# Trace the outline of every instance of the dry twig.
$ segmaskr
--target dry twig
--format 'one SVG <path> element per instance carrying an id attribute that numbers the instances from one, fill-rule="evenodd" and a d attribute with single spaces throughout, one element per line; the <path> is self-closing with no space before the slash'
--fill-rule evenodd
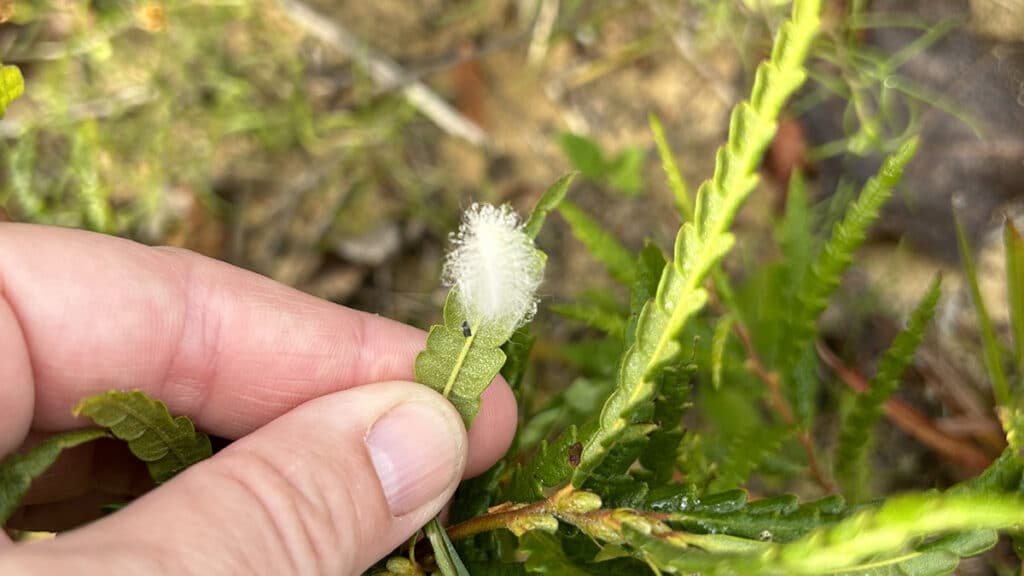
<path id="1" fill-rule="evenodd" d="M 486 145 L 489 139 L 487 134 L 477 125 L 463 116 L 423 83 L 419 81 L 409 81 L 410 77 L 398 64 L 386 56 L 376 52 L 356 38 L 340 24 L 318 13 L 299 0 L 280 0 L 280 4 L 287 17 L 294 23 L 338 52 L 361 61 L 369 72 L 370 76 L 380 89 L 400 89 L 412 106 L 447 133 L 477 146 Z"/>

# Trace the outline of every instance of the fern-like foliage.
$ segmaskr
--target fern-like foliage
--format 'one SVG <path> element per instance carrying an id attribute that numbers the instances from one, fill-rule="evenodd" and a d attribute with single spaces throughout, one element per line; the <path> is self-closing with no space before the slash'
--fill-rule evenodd
<path id="1" fill-rule="evenodd" d="M 784 425 L 753 426 L 733 440 L 729 447 L 729 451 L 722 459 L 715 478 L 709 485 L 709 490 L 720 490 L 741 485 L 769 459 L 778 454 L 785 442 L 792 437 L 792 427 Z"/>
<path id="2" fill-rule="evenodd" d="M 864 509 L 836 522 L 835 515 L 841 513 L 842 501 L 832 498 L 798 507 L 792 496 L 764 501 L 759 511 L 751 503 L 743 513 L 730 512 L 736 523 L 720 521 L 728 515 L 723 513 L 708 520 L 698 519 L 701 512 L 673 513 L 666 524 L 629 510 L 618 510 L 613 515 L 616 530 L 603 532 L 592 526 L 583 529 L 619 545 L 625 544 L 627 551 L 666 572 L 709 576 L 782 575 L 822 576 L 832 574 L 887 574 L 907 576 L 936 576 L 948 574 L 958 566 L 961 558 L 981 553 L 996 544 L 995 530 L 1021 526 L 1024 502 L 1016 498 L 967 495 L 920 494 L 893 498 L 877 508 Z M 920 538 L 937 534 L 948 535 L 921 544 Z M 767 528 L 755 534 L 759 525 Z M 730 532 L 748 535 L 734 537 Z M 669 526 L 686 527 L 679 531 Z"/>
<path id="3" fill-rule="evenodd" d="M 74 414 L 90 417 L 97 425 L 110 429 L 114 436 L 127 442 L 132 454 L 146 463 L 151 476 L 157 484 L 165 482 L 182 470 L 212 455 L 212 447 L 208 436 L 196 430 L 192 422 L 185 416 L 172 417 L 164 404 L 137 390 L 128 392 L 111 391 L 86 398 L 75 407 Z"/>
<path id="4" fill-rule="evenodd" d="M 108 435 L 106 431 L 94 429 L 64 432 L 56 435 L 36 445 L 23 453 L 13 454 L 0 461 L 0 528 L 10 518 L 29 489 L 32 481 L 52 466 L 63 451 Z"/>
<path id="5" fill-rule="evenodd" d="M 517 465 L 507 489 L 503 495 L 505 500 L 520 503 L 534 502 L 543 498 L 544 489 L 560 485 L 568 479 L 574 467 L 574 462 L 579 456 L 578 434 L 575 426 L 569 426 L 553 443 L 542 442 L 540 448 L 523 464 Z"/>
<path id="6" fill-rule="evenodd" d="M 795 495 L 783 495 L 748 503 L 745 499 L 735 495 L 737 491 L 723 493 L 729 499 L 714 495 L 701 499 L 697 498 L 683 502 L 681 506 L 673 506 L 671 502 L 656 503 L 656 509 L 670 510 L 668 523 L 676 528 L 697 533 L 721 534 L 763 541 L 786 542 L 796 539 L 823 525 L 830 524 L 843 519 L 849 513 L 844 500 L 841 496 L 831 496 L 818 500 L 801 504 Z M 727 506 L 716 500 L 726 500 Z"/>
<path id="7" fill-rule="evenodd" d="M 665 135 L 663 126 L 659 118 L 652 113 L 649 117 L 649 123 L 669 186 L 673 194 L 677 210 L 685 221 L 693 221 L 693 206 L 687 184 L 681 173 L 672 150 Z"/>
<path id="8" fill-rule="evenodd" d="M 556 304 L 549 306 L 549 310 L 567 319 L 579 321 L 591 327 L 598 329 L 610 336 L 621 339 L 624 333 L 626 321 L 620 313 L 593 302 L 576 302 L 568 304 Z"/>
<path id="9" fill-rule="evenodd" d="M 902 375 L 913 359 L 914 354 L 923 339 L 925 331 L 934 314 L 941 292 L 941 277 L 937 276 L 911 315 L 905 329 L 898 334 L 880 362 L 876 373 L 870 384 L 869 390 L 857 397 L 854 405 L 841 426 L 836 454 L 836 471 L 849 497 L 857 501 L 863 493 L 868 465 L 865 457 L 871 442 L 872 432 L 881 414 L 884 403 L 899 386 Z"/>
<path id="10" fill-rule="evenodd" d="M 603 408 L 597 430 L 585 441 L 582 462 L 574 473 L 573 484 L 581 487 L 618 443 L 632 440 L 644 432 L 635 419 L 637 411 L 650 403 L 657 391 L 658 372 L 667 365 L 678 362 L 681 349 L 678 339 L 687 323 L 707 302 L 707 294 L 702 285 L 704 279 L 731 248 L 735 240 L 729 229 L 736 212 L 757 183 L 756 171 L 764 151 L 775 134 L 778 116 L 785 102 L 804 82 L 806 75 L 803 62 L 819 27 L 820 0 L 798 0 L 793 4 L 792 19 L 783 25 L 775 42 L 770 60 L 758 67 L 750 101 L 741 103 L 732 112 L 728 143 L 718 151 L 714 176 L 698 189 L 694 221 L 683 224 L 676 239 L 673 260 L 664 268 L 656 296 L 645 305 L 638 318 L 635 341 L 623 357 L 617 385 Z"/>
<path id="11" fill-rule="evenodd" d="M 611 234 L 573 203 L 564 200 L 558 208 L 561 214 L 570 225 L 573 235 L 585 245 L 590 253 L 607 268 L 610 274 L 619 281 L 628 285 L 632 283 L 635 274 L 633 254 L 627 249 Z"/>
<path id="12" fill-rule="evenodd" d="M 760 574 L 818 575 L 858 569 L 893 567 L 904 573 L 919 576 L 949 573 L 945 566 L 937 566 L 921 560 L 921 556 L 932 551 L 941 550 L 961 556 L 979 552 L 990 547 L 994 539 L 986 531 L 1020 527 L 1024 518 L 1024 503 L 1017 498 L 973 495 L 916 494 L 888 499 L 880 508 L 860 512 L 833 526 L 817 530 L 799 540 L 779 547 L 758 560 Z M 974 530 L 975 535 L 967 537 L 965 547 L 950 541 L 907 551 L 918 538 L 930 535 Z"/>
<path id="13" fill-rule="evenodd" d="M 905 168 L 916 152 L 917 140 L 912 139 L 904 143 L 897 152 L 886 158 L 878 174 L 867 182 L 856 201 L 849 207 L 843 219 L 834 228 L 831 237 L 814 261 L 809 276 L 803 284 L 799 297 L 801 306 L 792 318 L 785 345 L 780 355 L 779 368 L 785 373 L 791 371 L 810 344 L 816 332 L 816 321 L 827 306 L 829 299 L 838 286 L 842 276 L 852 261 L 853 255 L 863 242 L 870 227 L 878 217 L 881 209 L 888 200 L 901 179 Z"/>

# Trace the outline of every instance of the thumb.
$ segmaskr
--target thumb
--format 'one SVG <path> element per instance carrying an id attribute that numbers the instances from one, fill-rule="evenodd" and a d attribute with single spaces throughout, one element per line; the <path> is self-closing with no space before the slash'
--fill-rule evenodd
<path id="1" fill-rule="evenodd" d="M 401 381 L 359 387 L 321 397 L 302 405 L 186 471 L 123 510 L 89 526 L 44 543 L 7 548 L 0 558 L 0 574 L 62 574 L 358 574 L 396 547 L 439 512 L 455 490 L 466 462 L 466 433 L 458 413 L 441 395 L 421 385 Z"/>

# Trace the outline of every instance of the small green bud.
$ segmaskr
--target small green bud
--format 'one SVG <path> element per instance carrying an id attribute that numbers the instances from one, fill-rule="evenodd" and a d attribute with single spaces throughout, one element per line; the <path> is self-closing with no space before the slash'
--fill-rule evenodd
<path id="1" fill-rule="evenodd" d="M 569 513 L 584 514 L 601 508 L 602 504 L 601 498 L 597 495 L 593 493 L 584 491 L 575 491 L 563 498 L 558 503 L 558 508 Z"/>
<path id="2" fill-rule="evenodd" d="M 527 532 L 534 530 L 538 530 L 549 533 L 555 533 L 558 529 L 558 520 L 552 516 L 545 514 L 532 514 L 517 518 L 508 524 L 507 528 L 518 537 L 520 537 Z"/>

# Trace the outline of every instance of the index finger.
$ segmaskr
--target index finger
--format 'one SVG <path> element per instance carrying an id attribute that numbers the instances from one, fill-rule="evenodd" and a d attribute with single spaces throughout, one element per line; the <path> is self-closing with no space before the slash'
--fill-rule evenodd
<path id="1" fill-rule="evenodd" d="M 424 345 L 425 333 L 406 325 L 325 302 L 257 275 L 183 250 L 147 247 L 126 240 L 81 231 L 0 223 L 0 358 L 0 404 L 11 417 L 0 428 L 0 455 L 18 445 L 28 430 L 27 422 L 18 423 L 19 414 L 33 414 L 32 428 L 55 431 L 82 425 L 70 414 L 74 405 L 86 396 L 111 389 L 140 389 L 165 402 L 173 413 L 189 415 L 201 429 L 231 439 L 245 434 L 307 400 L 336 390 L 386 380 L 412 380 L 414 358 Z M 505 451 L 515 425 L 515 404 L 508 386 L 500 379 L 485 392 L 483 406 L 470 434 L 470 472 L 481 470 Z"/>

